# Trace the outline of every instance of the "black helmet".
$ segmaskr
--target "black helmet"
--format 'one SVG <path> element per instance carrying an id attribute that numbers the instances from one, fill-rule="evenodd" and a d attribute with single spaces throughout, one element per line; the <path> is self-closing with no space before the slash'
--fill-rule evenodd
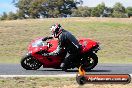
<path id="1" fill-rule="evenodd" d="M 50 29 L 52 33 L 55 38 L 58 38 L 59 36 L 62 32 L 62 28 L 60 24 L 56 24 L 52 25 Z"/>

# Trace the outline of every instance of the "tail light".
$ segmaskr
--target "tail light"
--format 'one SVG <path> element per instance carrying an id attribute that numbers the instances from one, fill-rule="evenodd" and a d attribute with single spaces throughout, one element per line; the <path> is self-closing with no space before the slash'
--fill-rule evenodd
<path id="1" fill-rule="evenodd" d="M 96 54 L 98 51 L 99 50 L 101 50 L 100 45 L 100 43 L 98 41 L 97 44 L 93 49 L 93 50 Z"/>

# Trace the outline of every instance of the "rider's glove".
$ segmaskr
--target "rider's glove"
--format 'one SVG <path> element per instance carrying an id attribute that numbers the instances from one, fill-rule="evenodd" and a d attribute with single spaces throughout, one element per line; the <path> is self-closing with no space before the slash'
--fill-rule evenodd
<path id="1" fill-rule="evenodd" d="M 45 41 L 49 39 L 52 39 L 54 37 L 46 37 L 41 40 L 44 41 Z"/>

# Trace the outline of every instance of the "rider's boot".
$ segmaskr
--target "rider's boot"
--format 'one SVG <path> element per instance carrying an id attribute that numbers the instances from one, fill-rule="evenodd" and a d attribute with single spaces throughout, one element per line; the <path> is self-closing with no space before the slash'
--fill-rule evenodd
<path id="1" fill-rule="evenodd" d="M 62 71 L 67 71 L 67 67 L 66 67 L 65 63 L 61 63 L 60 68 L 61 66 Z"/>

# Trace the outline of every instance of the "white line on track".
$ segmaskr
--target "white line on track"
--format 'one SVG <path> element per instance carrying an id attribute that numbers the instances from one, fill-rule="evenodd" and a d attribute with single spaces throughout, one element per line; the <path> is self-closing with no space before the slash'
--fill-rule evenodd
<path id="1" fill-rule="evenodd" d="M 6 78 L 11 77 L 76 77 L 77 74 L 59 74 L 57 75 L 0 75 L 0 77 Z M 132 74 L 129 75 L 132 77 Z"/>
<path id="2" fill-rule="evenodd" d="M 76 77 L 76 74 L 60 74 L 56 75 L 0 75 L 0 77 L 5 77 L 3 78 L 12 77 Z"/>

